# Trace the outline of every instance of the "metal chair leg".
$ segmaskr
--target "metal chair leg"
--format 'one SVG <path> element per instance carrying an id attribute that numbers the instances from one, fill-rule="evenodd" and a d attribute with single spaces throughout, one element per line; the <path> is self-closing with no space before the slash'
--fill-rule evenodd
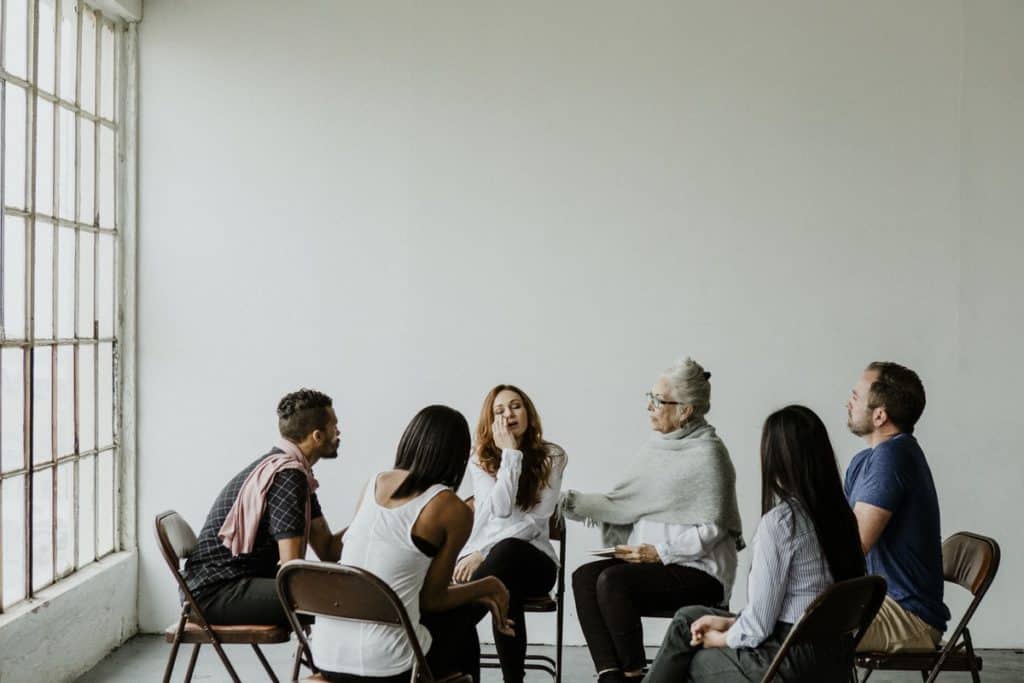
<path id="1" fill-rule="evenodd" d="M 276 676 L 257 643 L 250 643 L 250 644 L 273 683 L 279 683 L 279 680 Z"/>
<path id="2" fill-rule="evenodd" d="M 242 682 L 219 642 L 215 640 L 211 643 L 222 662 L 231 677 L 233 683 L 242 683 Z"/>
<path id="3" fill-rule="evenodd" d="M 187 617 L 187 612 L 183 611 L 176 631 L 167 665 L 166 665 L 163 679 L 163 683 L 169 683 L 173 670 L 176 658 L 180 645 L 180 639 Z"/>
<path id="4" fill-rule="evenodd" d="M 199 652 L 201 645 L 200 643 L 196 643 L 191 654 L 184 681 L 184 683 L 190 683 L 198 657 Z"/>

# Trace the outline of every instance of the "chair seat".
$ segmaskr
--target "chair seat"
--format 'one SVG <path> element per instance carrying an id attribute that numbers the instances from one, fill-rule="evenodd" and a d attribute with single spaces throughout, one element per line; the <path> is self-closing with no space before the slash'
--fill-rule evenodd
<path id="1" fill-rule="evenodd" d="M 210 625 L 212 629 L 224 644 L 272 644 L 289 642 L 291 635 L 290 629 L 274 625 Z M 194 622 L 188 621 L 185 626 L 180 642 L 185 644 L 208 643 L 212 641 L 201 626 Z M 165 630 L 165 640 L 173 643 L 179 625 L 175 622 Z"/>
<path id="2" fill-rule="evenodd" d="M 529 612 L 557 612 L 557 602 L 550 596 L 547 595 L 527 598 L 524 602 L 524 611 Z"/>
<path id="3" fill-rule="evenodd" d="M 940 651 L 936 651 L 887 653 L 881 652 L 861 653 L 856 656 L 856 665 L 863 668 L 882 670 L 912 670 L 927 671 L 932 669 L 939 659 Z M 980 671 L 982 667 L 982 658 L 975 656 L 973 668 L 970 658 L 964 650 L 958 650 L 950 653 L 943 664 L 942 671 L 970 671 L 974 669 Z"/>

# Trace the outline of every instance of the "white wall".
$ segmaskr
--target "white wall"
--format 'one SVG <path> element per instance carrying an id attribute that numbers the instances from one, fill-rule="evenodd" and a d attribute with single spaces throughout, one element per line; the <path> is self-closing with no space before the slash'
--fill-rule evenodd
<path id="1" fill-rule="evenodd" d="M 946 2 L 618 3 L 301 3 L 150 1 L 141 31 L 141 194 L 139 284 L 139 416 L 140 618 L 142 630 L 158 630 L 173 618 L 175 593 L 152 541 L 152 516 L 172 506 L 198 527 L 223 482 L 272 443 L 278 396 L 306 384 L 333 394 L 344 431 L 342 459 L 317 466 L 325 512 L 335 527 L 346 523 L 365 477 L 388 465 L 405 422 L 427 402 L 448 402 L 473 419 L 485 390 L 500 380 L 521 384 L 538 402 L 549 436 L 569 451 L 566 486 L 591 490 L 610 486 L 646 434 L 644 391 L 674 356 L 690 353 L 714 373 L 713 420 L 732 451 L 748 539 L 759 513 L 757 447 L 760 424 L 770 410 L 798 400 L 827 420 L 843 466 L 862 444 L 846 433 L 843 403 L 862 366 L 874 359 L 898 359 L 921 372 L 931 399 L 919 432 L 940 487 L 944 534 L 968 527 L 1003 539 L 1007 565 L 974 631 L 982 646 L 1021 646 L 1021 636 L 998 623 L 1021 601 L 1019 543 L 1010 537 L 1022 475 L 1013 385 L 1003 382 L 1022 315 L 1007 294 L 1024 284 L 1010 251 L 1020 251 L 1020 72 L 1024 51 L 1010 37 L 1023 27 L 1019 7 Z M 572 528 L 570 568 L 597 542 L 596 531 Z M 530 640 L 551 638 L 550 619 L 534 618 Z M 567 639 L 581 643 L 574 615 L 569 615 Z M 1005 39 L 990 44 L 991 26 Z M 746 599 L 742 580 L 733 603 Z"/>

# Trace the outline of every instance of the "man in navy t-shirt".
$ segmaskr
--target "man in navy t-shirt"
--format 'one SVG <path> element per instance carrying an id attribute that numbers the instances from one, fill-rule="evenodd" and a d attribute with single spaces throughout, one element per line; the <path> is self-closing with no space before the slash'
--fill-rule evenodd
<path id="1" fill-rule="evenodd" d="M 932 650 L 937 646 L 950 614 L 943 602 L 944 582 L 941 549 L 940 515 L 936 491 L 928 463 L 912 432 L 925 407 L 925 393 L 919 377 L 911 370 L 895 363 L 875 362 L 866 369 L 847 403 L 849 429 L 870 445 L 855 456 L 846 471 L 844 491 L 856 517 L 869 573 L 883 576 L 889 584 L 886 599 L 859 646 L 858 651 Z"/>

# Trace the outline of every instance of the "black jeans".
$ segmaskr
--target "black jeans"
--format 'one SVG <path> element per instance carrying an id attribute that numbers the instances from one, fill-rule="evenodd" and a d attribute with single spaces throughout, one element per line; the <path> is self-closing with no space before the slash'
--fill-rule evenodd
<path id="1" fill-rule="evenodd" d="M 723 601 L 723 586 L 717 579 L 700 570 L 673 564 L 649 563 L 635 564 L 615 559 L 608 559 L 582 565 L 573 573 L 572 583 L 578 617 L 596 670 L 618 669 L 622 671 L 641 670 L 646 664 L 641 617 L 654 611 L 673 610 L 686 605 L 717 605 Z"/>
<path id="2" fill-rule="evenodd" d="M 669 683 L 714 681 L 724 683 L 760 682 L 793 625 L 778 621 L 772 634 L 756 648 L 705 648 L 691 645 L 690 625 L 703 615 L 731 616 L 728 612 L 697 606 L 681 608 L 676 614 L 666 634 L 659 652 L 643 683 Z M 848 681 L 853 665 L 852 638 L 845 642 L 803 642 L 790 648 L 778 673 L 777 680 L 813 683 L 821 682 Z"/>
<path id="3" fill-rule="evenodd" d="M 219 625 L 256 624 L 265 625 L 271 624 L 288 627 L 289 623 L 283 606 L 278 598 L 275 579 L 250 577 L 231 582 L 196 600 L 209 623 Z"/>
<path id="4" fill-rule="evenodd" d="M 525 674 L 524 667 L 527 642 L 524 603 L 527 598 L 547 595 L 554 585 L 557 575 L 557 565 L 550 557 L 527 542 L 519 539 L 505 539 L 494 546 L 472 576 L 473 581 L 489 576 L 498 577 L 510 592 L 509 618 L 514 622 L 515 636 L 508 636 L 494 630 L 495 643 L 505 683 L 516 683 L 523 680 Z"/>
<path id="5" fill-rule="evenodd" d="M 431 632 L 432 644 L 426 655 L 427 664 L 436 680 L 456 673 L 469 674 L 475 683 L 480 681 L 480 646 L 475 625 L 489 612 L 481 605 L 469 604 L 444 612 L 421 614 L 421 623 Z M 409 683 L 411 671 L 388 677 L 366 677 L 343 673 L 320 671 L 321 675 L 328 680 L 340 683 Z"/>

